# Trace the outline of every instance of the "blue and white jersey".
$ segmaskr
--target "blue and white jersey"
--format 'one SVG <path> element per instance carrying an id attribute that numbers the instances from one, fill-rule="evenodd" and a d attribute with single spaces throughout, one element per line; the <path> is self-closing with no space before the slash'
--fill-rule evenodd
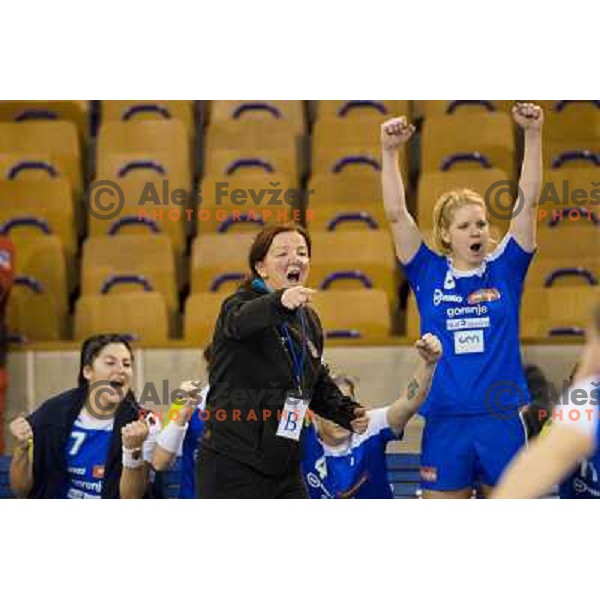
<path id="1" fill-rule="evenodd" d="M 68 499 L 101 499 L 105 467 L 114 427 L 114 419 L 99 419 L 82 410 L 74 423 L 65 451 L 68 481 L 64 497 Z M 146 421 L 149 426 L 149 434 L 143 445 L 143 458 L 150 463 L 160 427 L 159 421 L 148 414 Z"/>
<path id="2" fill-rule="evenodd" d="M 321 441 L 313 423 L 309 425 L 302 438 L 302 473 L 311 499 L 332 498 L 380 498 L 389 499 L 393 498 L 392 489 L 387 476 L 386 447 L 388 442 L 401 439 L 403 434 L 397 435 L 390 427 L 388 421 L 388 407 L 369 411 L 369 426 L 364 434 L 353 433 L 348 442 L 336 447 L 328 446 Z"/>
<path id="3" fill-rule="evenodd" d="M 507 235 L 493 253 L 487 255 L 479 268 L 469 271 L 458 271 L 453 267 L 451 259 L 434 253 L 423 242 L 417 253 L 404 269 L 416 298 L 421 319 L 421 334 L 429 332 L 439 337 L 445 352 L 437 366 L 429 396 L 421 410 L 423 415 L 462 415 L 504 412 L 530 400 L 520 353 L 519 332 L 519 312 L 524 280 L 533 254 L 522 249 L 511 235 Z"/>
<path id="4" fill-rule="evenodd" d="M 101 497 L 105 466 L 108 454 L 115 419 L 99 419 L 82 410 L 74 424 L 66 448 L 66 461 L 68 477 L 68 483 L 65 498 L 72 499 L 100 499 Z"/>
<path id="5" fill-rule="evenodd" d="M 566 393 L 569 394 L 569 398 L 556 408 L 553 415 L 552 427 L 568 426 L 574 428 L 595 439 L 595 453 L 583 461 L 559 486 L 559 495 L 561 499 L 600 499 L 600 428 L 597 423 L 600 418 L 599 406 L 600 402 L 600 373 L 597 376 L 580 380 L 574 383 Z M 574 391 L 579 399 L 575 399 Z"/>
<path id="6" fill-rule="evenodd" d="M 181 473 L 179 498 L 184 499 L 191 499 L 196 498 L 195 472 L 199 449 L 199 441 L 204 431 L 205 425 L 205 421 L 201 417 L 205 407 L 209 386 L 205 386 L 200 392 L 201 398 L 201 402 L 191 416 L 185 436 L 183 440 L 180 454 L 181 456 Z"/>

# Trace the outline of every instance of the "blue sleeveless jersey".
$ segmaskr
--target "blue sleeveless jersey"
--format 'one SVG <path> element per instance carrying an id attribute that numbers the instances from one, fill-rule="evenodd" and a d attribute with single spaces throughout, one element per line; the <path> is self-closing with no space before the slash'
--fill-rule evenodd
<path id="1" fill-rule="evenodd" d="M 393 498 L 392 489 L 387 476 L 386 453 L 386 446 L 389 441 L 401 439 L 388 425 L 387 416 L 388 407 L 369 411 L 370 422 L 367 431 L 363 434 L 352 434 L 349 443 L 338 449 L 325 446 L 318 436 L 313 423 L 309 425 L 302 438 L 302 472 L 311 499 L 330 498 L 382 498 L 389 499 Z"/>
<path id="2" fill-rule="evenodd" d="M 64 497 L 70 499 L 100 499 L 101 497 L 105 466 L 115 419 L 101 420 L 82 412 L 75 422 L 65 449 L 65 454 L 68 477 L 68 481 Z"/>
<path id="3" fill-rule="evenodd" d="M 533 254 L 523 250 L 511 236 L 507 235 L 495 251 L 487 256 L 479 268 L 468 272 L 456 271 L 449 259 L 433 252 L 423 242 L 414 258 L 403 267 L 417 301 L 421 320 L 421 334 L 428 332 L 438 336 L 443 345 L 444 353 L 437 367 L 430 393 L 421 410 L 422 415 L 464 415 L 504 413 L 519 405 L 528 403 L 530 399 L 520 354 L 519 331 L 519 312 L 524 280 Z"/>

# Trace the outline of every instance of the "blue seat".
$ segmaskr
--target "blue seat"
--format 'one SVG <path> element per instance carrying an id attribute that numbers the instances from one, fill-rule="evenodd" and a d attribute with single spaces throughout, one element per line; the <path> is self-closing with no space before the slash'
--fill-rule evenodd
<path id="1" fill-rule="evenodd" d="M 7 498 L 12 498 L 14 497 L 10 489 L 9 478 L 9 473 L 11 458 L 10 456 L 0 456 L 0 499 Z"/>

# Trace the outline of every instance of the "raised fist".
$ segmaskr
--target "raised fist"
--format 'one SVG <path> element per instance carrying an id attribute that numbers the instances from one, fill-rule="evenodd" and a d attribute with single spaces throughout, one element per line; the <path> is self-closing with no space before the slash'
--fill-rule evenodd
<path id="1" fill-rule="evenodd" d="M 381 129 L 381 143 L 384 150 L 397 150 L 409 141 L 416 129 L 414 125 L 410 124 L 405 116 L 391 119 L 382 124 Z"/>
<path id="2" fill-rule="evenodd" d="M 421 358 L 428 364 L 436 364 L 440 359 L 443 352 L 441 343 L 438 337 L 430 333 L 427 333 L 422 336 L 423 337 L 414 344 Z"/>
<path id="3" fill-rule="evenodd" d="M 11 422 L 9 427 L 11 434 L 15 437 L 18 446 L 26 447 L 33 438 L 33 431 L 28 421 L 23 416 L 19 416 Z"/>
<path id="4" fill-rule="evenodd" d="M 524 130 L 541 130 L 543 122 L 543 112 L 542 108 L 532 103 L 518 103 L 513 107 L 512 112 L 514 121 Z"/>
<path id="5" fill-rule="evenodd" d="M 132 450 L 141 449 L 144 441 L 145 441 L 149 433 L 149 427 L 144 421 L 135 421 L 128 424 L 121 429 L 123 447 Z"/>

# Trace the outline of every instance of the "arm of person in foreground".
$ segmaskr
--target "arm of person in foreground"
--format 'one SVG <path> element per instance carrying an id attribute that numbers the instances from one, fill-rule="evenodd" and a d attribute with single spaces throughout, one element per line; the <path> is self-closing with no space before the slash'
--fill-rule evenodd
<path id="1" fill-rule="evenodd" d="M 403 430 L 410 419 L 419 409 L 428 395 L 437 364 L 442 355 L 442 346 L 440 340 L 434 335 L 427 333 L 419 340 L 415 344 L 421 360 L 412 378 L 405 389 L 394 403 L 390 405 L 388 412 L 388 422 L 391 428 L 398 434 Z"/>

